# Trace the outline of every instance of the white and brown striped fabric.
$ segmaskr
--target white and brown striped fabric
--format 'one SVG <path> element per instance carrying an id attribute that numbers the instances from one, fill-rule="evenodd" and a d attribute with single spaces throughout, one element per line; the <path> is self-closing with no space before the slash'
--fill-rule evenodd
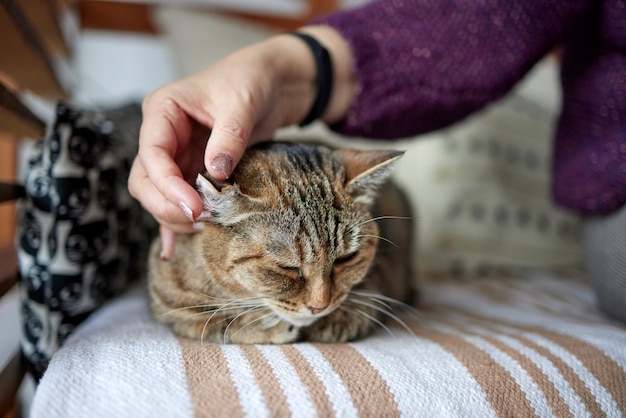
<path id="1" fill-rule="evenodd" d="M 425 284 L 419 314 L 402 316 L 412 332 L 394 325 L 389 332 L 382 329 L 370 338 L 350 344 L 300 344 L 277 346 L 213 345 L 177 338 L 150 318 L 145 294 L 136 291 L 107 306 L 77 330 L 53 358 L 35 396 L 32 413 L 36 417 L 124 417 L 329 417 L 498 416 L 619 417 L 626 414 L 626 327 L 604 319 L 594 308 L 593 294 L 587 284 L 574 280 L 537 276 L 520 279 L 484 279 L 473 281 Z"/>

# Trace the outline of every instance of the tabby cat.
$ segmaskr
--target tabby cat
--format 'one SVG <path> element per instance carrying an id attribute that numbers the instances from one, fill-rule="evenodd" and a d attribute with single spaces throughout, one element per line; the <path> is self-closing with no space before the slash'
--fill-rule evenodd
<path id="1" fill-rule="evenodd" d="M 169 325 L 178 335 L 220 343 L 286 343 L 298 341 L 343 342 L 363 337 L 382 324 L 385 316 L 396 316 L 389 311 L 392 300 L 411 302 L 412 288 L 410 207 L 401 192 L 388 181 L 394 164 L 403 153 L 396 151 L 333 150 L 319 145 L 268 142 L 249 149 L 228 182 L 218 182 L 199 175 L 196 183 L 204 201 L 206 210 L 200 217 L 205 224 L 201 233 L 177 236 L 173 256 L 166 262 L 159 257 L 160 240 L 154 241 L 149 262 L 149 286 L 154 317 Z"/>

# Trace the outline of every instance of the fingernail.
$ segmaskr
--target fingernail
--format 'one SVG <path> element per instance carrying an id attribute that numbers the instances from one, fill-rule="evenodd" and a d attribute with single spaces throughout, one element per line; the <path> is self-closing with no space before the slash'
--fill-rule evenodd
<path id="1" fill-rule="evenodd" d="M 182 201 L 181 201 L 178 203 L 179 207 L 186 217 L 192 222 L 194 222 L 193 212 L 192 211 L 188 205 Z"/>
<path id="2" fill-rule="evenodd" d="M 219 172 L 223 174 L 226 180 L 232 173 L 233 165 L 233 160 L 231 156 L 225 153 L 217 153 L 213 158 L 210 164 L 210 168 Z"/>
<path id="3" fill-rule="evenodd" d="M 205 225 L 205 224 L 201 222 L 197 222 L 192 224 L 192 228 L 196 231 L 202 231 L 204 229 Z"/>
<path id="4" fill-rule="evenodd" d="M 196 219 L 196 221 L 200 221 L 204 222 L 206 221 L 210 221 L 212 218 L 210 211 L 206 210 L 205 209 Z"/>

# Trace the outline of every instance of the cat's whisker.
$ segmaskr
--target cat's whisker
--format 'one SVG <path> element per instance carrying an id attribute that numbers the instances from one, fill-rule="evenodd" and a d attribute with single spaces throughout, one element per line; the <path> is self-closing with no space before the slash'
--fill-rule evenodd
<path id="1" fill-rule="evenodd" d="M 383 300 L 381 300 L 375 297 L 377 295 L 374 293 L 368 294 L 367 292 L 361 293 L 360 293 L 353 291 L 349 291 L 350 295 L 368 299 L 390 310 L 393 310 L 394 308 L 391 304 Z"/>
<path id="2" fill-rule="evenodd" d="M 375 317 L 357 308 L 354 308 L 354 312 L 355 312 L 367 318 L 378 325 L 382 328 L 391 336 L 395 338 L 397 338 L 389 327 L 388 327 L 381 321 Z M 346 306 L 341 309 L 347 310 Z"/>
<path id="3" fill-rule="evenodd" d="M 212 317 L 210 317 L 205 323 L 201 332 L 200 339 L 200 343 L 202 348 L 204 345 L 204 336 L 209 323 Z"/>
<path id="4" fill-rule="evenodd" d="M 384 306 L 388 308 L 389 309 L 385 309 L 380 306 L 377 305 L 368 301 L 360 300 L 356 298 L 347 299 L 349 303 L 354 303 L 362 305 L 367 306 L 386 315 L 393 318 L 392 308 L 386 304 L 382 306 Z"/>
<path id="5" fill-rule="evenodd" d="M 210 299 L 218 301 L 224 301 L 228 302 L 235 301 L 244 301 L 258 299 L 258 297 L 254 296 L 246 298 L 231 298 L 217 297 L 204 293 L 193 287 L 188 283 L 184 281 L 183 280 L 183 284 L 189 289 L 208 299 Z M 210 279 L 206 281 L 210 283 Z"/>
<path id="6" fill-rule="evenodd" d="M 184 307 L 173 309 L 169 311 L 157 315 L 157 317 L 160 317 L 172 314 L 181 311 L 195 309 L 204 309 L 203 311 L 191 314 L 191 316 L 196 316 L 210 313 L 214 312 L 214 309 L 206 309 L 207 308 L 219 308 L 225 305 L 222 303 L 215 303 L 213 304 L 202 304 L 192 305 Z M 256 305 L 255 304 L 249 303 L 244 303 L 233 306 L 231 309 L 244 308 Z M 230 301 L 236 301 L 234 298 Z"/>
<path id="7" fill-rule="evenodd" d="M 350 293 L 354 295 L 372 299 L 377 301 L 382 304 L 384 301 L 388 306 L 393 305 L 397 306 L 405 311 L 408 311 L 412 313 L 417 317 L 421 317 L 421 313 L 418 311 L 411 305 L 407 303 L 382 294 L 368 291 L 364 290 L 351 290 Z"/>
<path id="8" fill-rule="evenodd" d="M 364 234 L 360 234 L 356 237 L 360 238 L 363 237 L 369 237 L 379 239 L 389 243 L 394 246 L 398 248 L 399 248 L 397 244 L 396 244 L 392 241 L 384 237 L 377 235 Z"/>
<path id="9" fill-rule="evenodd" d="M 354 225 L 354 227 L 358 227 L 366 224 L 372 222 L 385 219 L 390 219 L 407 220 L 411 220 L 412 218 L 413 217 L 395 216 L 377 216 L 379 217 L 374 217 Z"/>
<path id="10" fill-rule="evenodd" d="M 235 317 L 242 314 L 238 314 L 236 315 L 226 316 L 218 321 L 213 321 L 213 325 L 219 324 L 223 322 L 230 321 L 234 320 Z M 205 323 L 200 337 L 201 345 L 203 345 L 203 340 L 206 329 L 210 321 L 211 323 L 213 316 L 213 314 Z M 231 308 L 234 310 L 238 310 L 241 308 Z"/>
<path id="11" fill-rule="evenodd" d="M 229 307 L 223 308 L 225 307 L 194 313 L 189 315 L 189 316 L 193 317 L 205 315 L 209 314 L 213 315 L 217 311 L 219 310 L 221 312 L 234 311 L 243 309 L 247 309 L 253 307 L 258 306 L 258 304 L 247 304 L 245 305 L 234 305 Z"/>
<path id="12" fill-rule="evenodd" d="M 236 301 L 241 301 L 243 302 L 248 301 L 252 301 L 262 299 L 256 296 L 255 296 L 244 298 L 229 298 L 217 297 L 207 296 L 207 297 L 216 301 L 222 301 L 220 302 L 215 302 L 218 303 L 223 303 L 223 301 L 229 302 Z"/>
<path id="13" fill-rule="evenodd" d="M 203 304 L 198 304 L 200 305 L 194 305 L 173 309 L 156 315 L 157 318 L 163 317 L 177 312 L 186 310 L 195 309 L 205 308 L 207 306 Z"/>
<path id="14" fill-rule="evenodd" d="M 224 306 L 214 311 L 205 323 L 201 333 L 200 342 L 201 340 L 201 346 L 203 345 L 204 335 L 208 326 L 208 325 L 216 314 L 221 311 L 232 310 L 238 310 L 242 308 L 238 307 L 234 307 L 226 308 L 226 304 Z M 214 323 L 214 324 L 218 324 L 221 322 L 230 321 L 224 332 L 224 343 L 226 343 L 225 338 L 226 333 L 231 323 L 235 320 L 242 315 L 255 309 L 259 306 L 257 305 L 251 305 L 253 306 L 240 313 L 234 316 L 228 316 Z"/>
<path id="15" fill-rule="evenodd" d="M 223 341 L 225 345 L 227 342 L 226 337 L 227 339 L 227 334 L 230 327 L 234 322 L 242 316 L 248 313 L 265 308 L 265 306 L 263 305 L 256 305 L 258 306 L 254 307 L 248 309 L 243 312 L 240 313 L 233 318 L 226 327 L 223 334 Z"/>
<path id="16" fill-rule="evenodd" d="M 413 320 L 418 321 L 423 319 L 423 315 L 414 307 L 409 304 L 387 296 L 377 293 L 359 290 L 354 290 L 350 291 L 351 295 L 359 296 L 363 298 L 367 298 L 386 307 L 391 310 L 397 309 L 401 309 L 402 312 L 408 314 Z"/>
<path id="17" fill-rule="evenodd" d="M 204 293 L 195 288 L 185 281 L 183 280 L 182 282 L 188 289 L 193 291 L 206 298 L 212 299 L 210 298 L 218 299 L 216 298 L 215 298 L 210 295 Z"/>
<path id="18" fill-rule="evenodd" d="M 235 333 L 231 335 L 231 339 L 240 332 L 242 331 L 249 326 L 258 321 L 261 321 L 267 319 L 267 317 L 274 315 L 275 316 L 274 312 L 272 311 L 271 311 L 247 323 L 238 330 Z"/>
<path id="19" fill-rule="evenodd" d="M 209 318 L 209 322 L 218 312 L 221 312 L 227 310 L 231 308 L 238 308 L 236 299 L 232 301 L 227 303 L 223 305 L 214 311 L 213 312 Z"/>
<path id="20" fill-rule="evenodd" d="M 226 304 L 214 311 L 205 323 L 205 325 L 202 332 L 202 338 L 203 336 L 205 331 L 208 324 L 218 312 L 225 311 L 223 310 L 228 309 L 229 305 L 232 305 L 239 301 L 237 300 L 232 300 L 232 301 Z M 250 311 L 248 310 L 250 309 L 254 309 L 254 307 L 247 310 L 243 313 Z M 230 327 L 230 322 L 227 328 L 227 330 L 229 325 Z M 224 333 L 224 337 L 225 339 L 225 335 Z M 237 315 L 240 316 L 241 314 Z M 226 334 L 226 329 L 225 332 Z"/>
<path id="21" fill-rule="evenodd" d="M 413 331 L 400 317 L 396 315 L 392 312 L 382 308 L 374 304 L 364 301 L 353 298 L 348 300 L 350 302 L 368 307 L 375 310 L 388 317 L 392 319 L 397 323 L 403 327 L 406 331 L 415 336 Z"/>
<path id="22" fill-rule="evenodd" d="M 272 316 L 268 317 L 270 318 L 265 318 L 264 325 L 267 329 L 272 328 L 278 325 L 282 320 L 281 318 L 276 315 Z"/>

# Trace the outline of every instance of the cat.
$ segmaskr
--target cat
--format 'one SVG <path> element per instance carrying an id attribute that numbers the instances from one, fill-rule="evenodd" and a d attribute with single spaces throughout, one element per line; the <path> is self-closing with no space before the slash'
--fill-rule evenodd
<path id="1" fill-rule="evenodd" d="M 411 209 L 403 193 L 388 180 L 393 167 L 404 152 L 387 151 L 332 150 L 324 146 L 299 143 L 268 142 L 249 148 L 228 182 L 221 182 L 199 175 L 196 183 L 205 203 L 205 211 L 199 218 L 205 225 L 200 233 L 177 236 L 173 256 L 167 261 L 160 259 L 160 238 L 153 243 L 148 264 L 148 282 L 153 314 L 160 321 L 170 326 L 177 335 L 218 343 L 263 344 L 279 344 L 299 341 L 344 342 L 362 338 L 383 324 L 384 316 L 396 317 L 390 310 L 395 301 L 411 303 L 414 294 L 411 249 L 412 232 Z"/>

